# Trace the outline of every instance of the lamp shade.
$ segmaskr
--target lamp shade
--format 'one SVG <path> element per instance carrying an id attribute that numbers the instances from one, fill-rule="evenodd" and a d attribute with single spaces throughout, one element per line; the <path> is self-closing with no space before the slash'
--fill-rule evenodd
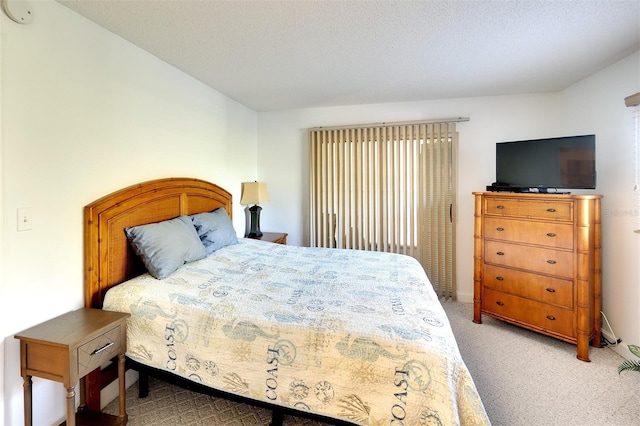
<path id="1" fill-rule="evenodd" d="M 269 201 L 267 190 L 266 183 L 262 182 L 243 182 L 242 194 L 240 204 L 243 205 L 255 205 L 265 203 Z"/>

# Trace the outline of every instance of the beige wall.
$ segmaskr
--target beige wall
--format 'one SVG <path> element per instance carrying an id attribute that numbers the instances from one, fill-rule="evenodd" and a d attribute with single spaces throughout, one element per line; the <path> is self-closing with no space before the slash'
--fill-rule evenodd
<path id="1" fill-rule="evenodd" d="M 2 105 L 1 126 L 1 166 L 2 192 L 1 229 L 2 269 L 0 295 L 3 372 L 4 411 L 0 423 L 10 425 L 23 423 L 22 383 L 19 373 L 19 349 L 13 333 L 83 305 L 82 207 L 103 195 L 125 186 L 160 177 L 189 176 L 213 181 L 230 190 L 234 196 L 236 212 L 240 212 L 240 182 L 257 178 L 257 114 L 54 2 L 49 0 L 32 2 L 35 18 L 29 26 L 16 24 L 0 12 Z M 63 418 L 65 394 L 60 384 L 34 378 L 34 424 L 52 424 Z M 17 232 L 16 215 L 19 207 L 32 207 L 34 230 Z M 236 214 L 234 224 L 237 230 L 244 230 L 244 215 Z"/>

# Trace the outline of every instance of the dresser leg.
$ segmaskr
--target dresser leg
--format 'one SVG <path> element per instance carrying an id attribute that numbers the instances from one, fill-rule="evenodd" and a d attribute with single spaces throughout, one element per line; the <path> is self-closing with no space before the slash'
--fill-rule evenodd
<path id="1" fill-rule="evenodd" d="M 75 386 L 70 386 L 72 387 L 67 388 L 66 403 L 66 415 L 67 419 L 66 426 L 76 426 L 75 407 L 75 397 L 76 393 L 75 390 Z"/>
<path id="2" fill-rule="evenodd" d="M 473 322 L 478 324 L 482 324 L 481 308 L 481 304 L 480 300 L 475 300 L 474 298 L 474 311 Z"/>
<path id="3" fill-rule="evenodd" d="M 32 376 L 26 375 L 23 379 L 24 407 L 24 422 L 25 426 L 32 426 Z"/>
<path id="4" fill-rule="evenodd" d="M 579 329 L 577 331 L 577 358 L 582 361 L 590 362 L 589 355 L 589 333 Z"/>

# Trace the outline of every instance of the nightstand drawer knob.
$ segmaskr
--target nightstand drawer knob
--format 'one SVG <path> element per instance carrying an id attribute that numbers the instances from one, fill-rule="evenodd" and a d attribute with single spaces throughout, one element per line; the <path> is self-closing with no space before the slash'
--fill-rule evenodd
<path id="1" fill-rule="evenodd" d="M 546 210 L 548 211 L 547 212 L 553 213 L 557 211 L 556 210 L 555 208 L 550 208 Z"/>
<path id="2" fill-rule="evenodd" d="M 499 209 L 503 209 L 506 208 L 502 205 L 497 205 L 496 208 Z"/>
<path id="3" fill-rule="evenodd" d="M 502 281 L 505 279 L 501 276 L 497 276 L 496 279 L 498 281 Z"/>
<path id="4" fill-rule="evenodd" d="M 498 301 L 495 303 L 499 306 L 504 306 L 504 303 L 500 301 Z"/>
<path id="5" fill-rule="evenodd" d="M 549 237 L 554 237 L 557 235 L 554 233 L 550 233 L 552 232 L 545 234 Z"/>
<path id="6" fill-rule="evenodd" d="M 499 227 L 495 229 L 500 232 L 505 230 L 504 229 L 503 227 Z"/>
<path id="7" fill-rule="evenodd" d="M 109 348 L 115 344 L 115 342 L 110 342 L 99 348 L 97 349 L 92 352 L 91 355 L 96 355 L 104 351 Z"/>
<path id="8" fill-rule="evenodd" d="M 546 288 L 546 291 L 550 293 L 555 293 L 556 290 L 552 288 Z"/>
<path id="9" fill-rule="evenodd" d="M 504 254 L 505 253 L 500 251 L 496 253 L 498 256 L 503 256 Z"/>
<path id="10" fill-rule="evenodd" d="M 547 263 L 550 264 L 556 264 L 556 261 L 554 260 L 547 260 Z"/>
<path id="11" fill-rule="evenodd" d="M 546 318 L 552 321 L 554 321 L 556 318 L 555 317 L 551 315 L 547 315 Z"/>

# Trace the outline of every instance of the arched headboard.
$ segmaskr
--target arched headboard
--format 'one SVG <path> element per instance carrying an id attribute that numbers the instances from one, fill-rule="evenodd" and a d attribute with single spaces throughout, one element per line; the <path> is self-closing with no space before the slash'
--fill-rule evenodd
<path id="1" fill-rule="evenodd" d="M 210 211 L 223 206 L 232 218 L 232 197 L 230 193 L 217 185 L 201 180 L 189 178 L 166 178 L 145 182 L 125 188 L 105 196 L 84 207 L 84 298 L 86 307 L 101 308 L 105 293 L 111 287 L 145 272 L 144 267 L 129 245 L 124 232 L 124 228 L 166 220 L 182 215 L 188 215 Z"/>

